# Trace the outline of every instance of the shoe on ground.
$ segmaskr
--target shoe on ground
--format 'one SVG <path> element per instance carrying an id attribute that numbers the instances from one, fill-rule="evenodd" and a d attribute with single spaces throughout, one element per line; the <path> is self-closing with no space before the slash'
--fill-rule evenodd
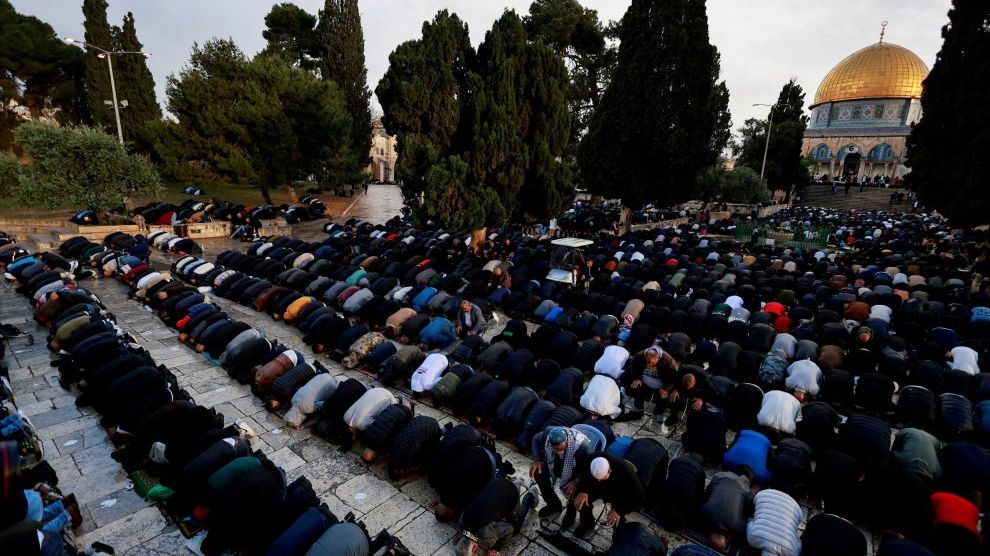
<path id="1" fill-rule="evenodd" d="M 236 428 L 248 439 L 252 439 L 256 437 L 256 434 L 254 430 L 242 420 L 239 419 L 234 422 Z"/>
<path id="2" fill-rule="evenodd" d="M 71 526 L 74 530 L 81 525 L 83 520 L 77 500 L 74 493 L 64 497 L 62 501 L 64 507 L 69 514 L 71 521 Z"/>
<path id="3" fill-rule="evenodd" d="M 576 510 L 573 509 L 573 506 L 568 505 L 567 509 L 561 522 L 561 530 L 565 530 L 570 528 L 575 523 L 576 519 Z"/>
<path id="4" fill-rule="evenodd" d="M 563 511 L 563 507 L 559 504 L 555 505 L 548 505 L 542 508 L 538 512 L 538 517 L 542 519 L 546 519 L 556 517 L 559 513 Z"/>
<path id="5" fill-rule="evenodd" d="M 579 538 L 583 538 L 587 536 L 595 527 L 595 523 L 591 521 L 580 523 L 574 532 L 574 536 Z"/>

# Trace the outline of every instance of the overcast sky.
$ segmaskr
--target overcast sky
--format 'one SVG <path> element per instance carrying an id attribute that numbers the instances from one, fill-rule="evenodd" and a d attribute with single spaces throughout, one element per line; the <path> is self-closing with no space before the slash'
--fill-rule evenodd
<path id="1" fill-rule="evenodd" d="M 765 117 L 766 108 L 751 106 L 755 103 L 773 103 L 783 83 L 794 76 L 804 88 L 810 103 L 818 84 L 830 68 L 847 55 L 878 40 L 882 21 L 888 20 L 886 41 L 907 47 L 919 55 L 930 68 L 941 45 L 940 28 L 945 23 L 950 0 L 835 0 L 827 2 L 804 0 L 708 0 L 711 39 L 721 52 L 723 78 L 727 81 L 734 129 L 749 117 Z M 192 44 L 216 37 L 232 37 L 242 50 L 251 55 L 264 47 L 264 17 L 275 2 L 260 0 L 109 0 L 108 20 L 113 25 L 119 25 L 126 11 L 134 12 L 139 38 L 152 55 L 148 63 L 156 81 L 159 102 L 165 106 L 164 87 L 166 77 L 186 64 Z M 431 19 L 438 10 L 446 7 L 468 22 L 473 42 L 477 47 L 494 20 L 508 7 L 523 15 L 532 0 L 360 0 L 360 6 L 364 31 L 369 84 L 372 91 L 387 68 L 389 53 L 401 42 L 419 37 L 423 21 Z M 58 35 L 80 38 L 84 34 L 80 0 L 11 0 L 19 12 L 37 16 L 52 25 Z M 626 0 L 580 0 L 584 5 L 597 9 L 602 20 L 620 19 L 630 2 Z M 323 6 L 323 0 L 299 0 L 295 3 L 314 14 Z"/>

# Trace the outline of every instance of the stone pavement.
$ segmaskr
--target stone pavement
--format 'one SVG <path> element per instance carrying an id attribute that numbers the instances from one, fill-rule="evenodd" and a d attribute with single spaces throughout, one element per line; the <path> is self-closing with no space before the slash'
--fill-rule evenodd
<path id="1" fill-rule="evenodd" d="M 414 555 L 452 554 L 453 526 L 437 522 L 429 508 L 434 492 L 423 477 L 400 483 L 389 482 L 383 462 L 368 466 L 361 461 L 357 451 L 340 452 L 338 447 L 311 435 L 310 430 L 289 428 L 279 416 L 264 409 L 259 399 L 217 367 L 177 341 L 175 333 L 137 302 L 126 298 L 127 288 L 112 279 L 87 280 L 83 285 L 98 295 L 117 317 L 118 324 L 137 339 L 157 360 L 175 373 L 180 384 L 203 406 L 216 408 L 229 423 L 241 418 L 259 433 L 253 444 L 286 471 L 288 482 L 305 475 L 323 500 L 338 517 L 352 511 L 373 534 L 384 527 L 398 536 Z M 81 548 L 97 540 L 114 546 L 118 554 L 186 554 L 183 535 L 167 523 L 157 508 L 144 502 L 132 491 L 120 466 L 110 458 L 111 446 L 105 430 L 98 426 L 99 417 L 89 408 L 75 409 L 73 393 L 64 392 L 57 384 L 57 371 L 49 366 L 50 357 L 44 347 L 45 331 L 33 323 L 27 301 L 8 288 L 0 289 L 0 315 L 3 321 L 34 333 L 35 345 L 26 347 L 26 339 L 12 339 L 7 361 L 17 402 L 30 415 L 45 443 L 46 457 L 58 473 L 63 491 L 76 493 L 83 510 L 84 522 L 77 534 Z M 213 298 L 224 310 L 290 347 L 311 354 L 297 330 L 260 313 L 223 299 Z M 533 511 L 521 533 L 502 554 L 562 554 L 537 535 L 541 527 Z M 663 438 L 651 418 L 615 424 L 615 434 L 657 438 L 668 450 L 672 460 L 680 450 L 678 429 Z M 529 483 L 528 472 L 531 459 L 507 443 L 498 441 L 497 450 L 516 467 L 516 476 Z M 434 416 L 441 424 L 459 422 L 458 418 L 424 403 L 416 403 L 416 413 Z M 611 544 L 611 529 L 601 523 L 587 548 L 602 550 Z M 373 378 L 359 371 L 345 370 L 333 361 L 321 358 L 332 372 L 370 384 Z M 674 548 L 688 541 L 682 536 L 657 529 Z M 656 525 L 637 513 L 632 519 Z M 556 529 L 555 523 L 542 525 L 548 532 Z M 408 397 L 408 391 L 398 389 L 395 393 Z"/>

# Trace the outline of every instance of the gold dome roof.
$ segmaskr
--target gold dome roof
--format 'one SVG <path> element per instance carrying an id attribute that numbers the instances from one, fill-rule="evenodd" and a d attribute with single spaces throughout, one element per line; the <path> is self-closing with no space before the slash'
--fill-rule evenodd
<path id="1" fill-rule="evenodd" d="M 827 102 L 855 99 L 890 98 L 919 98 L 922 91 L 922 82 L 928 73 L 928 68 L 918 56 L 906 48 L 893 44 L 880 42 L 862 49 L 846 57 L 829 72 L 819 86 L 814 101 L 815 105 Z"/>

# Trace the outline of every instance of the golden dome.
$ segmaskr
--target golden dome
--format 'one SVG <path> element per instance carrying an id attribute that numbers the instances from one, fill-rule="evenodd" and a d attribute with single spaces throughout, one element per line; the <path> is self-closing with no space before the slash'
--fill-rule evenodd
<path id="1" fill-rule="evenodd" d="M 862 49 L 846 57 L 829 72 L 819 86 L 813 104 L 855 99 L 892 98 L 919 98 L 922 91 L 922 82 L 928 73 L 928 68 L 918 56 L 906 48 L 893 44 L 880 42 Z"/>

